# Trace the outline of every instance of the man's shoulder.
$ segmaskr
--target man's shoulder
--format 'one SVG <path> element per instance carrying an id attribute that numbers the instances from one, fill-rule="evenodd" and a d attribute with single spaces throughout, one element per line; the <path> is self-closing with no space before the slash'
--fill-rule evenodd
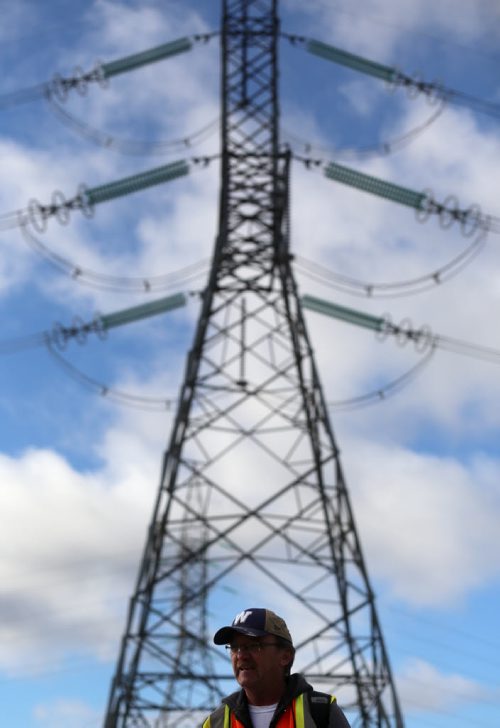
<path id="1" fill-rule="evenodd" d="M 350 728 L 349 723 L 344 713 L 339 706 L 335 697 L 329 694 L 313 691 L 310 695 L 311 714 L 316 724 L 317 728 Z"/>
<path id="2" fill-rule="evenodd" d="M 221 699 L 221 703 L 212 711 L 211 716 L 216 716 L 223 715 L 225 710 L 226 705 L 230 707 L 232 711 L 233 710 L 239 708 L 245 701 L 244 694 L 242 690 L 238 690 L 226 696 Z"/>
<path id="3" fill-rule="evenodd" d="M 332 696 L 328 693 L 315 690 L 311 684 L 307 682 L 304 676 L 298 672 L 290 676 L 289 685 L 289 689 L 293 696 L 303 695 L 308 704 L 310 714 L 317 728 L 328 728 L 331 724 L 330 716 L 332 701 Z"/>
<path id="4" fill-rule="evenodd" d="M 243 690 L 239 690 L 222 698 L 221 703 L 212 712 L 208 717 L 203 725 L 206 728 L 223 728 L 225 725 L 225 715 L 226 707 L 229 707 L 231 711 L 235 713 L 240 721 L 242 720 L 245 724 L 249 723 L 246 719 L 246 698 Z"/>
<path id="5" fill-rule="evenodd" d="M 307 698 L 309 702 L 311 716 L 317 728 L 350 728 L 348 721 L 343 712 L 338 705 L 335 696 L 329 693 L 318 691 L 313 689 L 308 691 Z"/>
<path id="6" fill-rule="evenodd" d="M 330 706 L 332 702 L 332 697 L 330 694 L 320 691 L 312 690 L 308 692 L 308 699 L 312 718 L 317 727 L 318 728 L 327 728 L 330 723 Z"/>

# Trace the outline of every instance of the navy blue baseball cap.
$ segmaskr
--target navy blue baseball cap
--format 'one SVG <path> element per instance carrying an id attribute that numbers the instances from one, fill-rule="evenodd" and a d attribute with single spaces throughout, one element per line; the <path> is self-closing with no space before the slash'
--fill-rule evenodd
<path id="1" fill-rule="evenodd" d="M 284 620 L 272 611 L 264 608 L 249 608 L 239 613 L 234 619 L 231 625 L 219 629 L 214 636 L 214 643 L 219 645 L 229 643 L 234 633 L 238 633 L 252 637 L 262 637 L 268 635 L 272 635 L 285 640 L 292 645 L 292 638 Z"/>

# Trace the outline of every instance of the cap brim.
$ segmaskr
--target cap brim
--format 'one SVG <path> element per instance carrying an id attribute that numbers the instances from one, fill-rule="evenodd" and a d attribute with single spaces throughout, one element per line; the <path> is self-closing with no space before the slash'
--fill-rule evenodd
<path id="1" fill-rule="evenodd" d="M 242 626 L 228 626 L 220 629 L 216 632 L 213 639 L 214 643 L 220 645 L 229 643 L 234 633 L 237 633 L 252 637 L 261 637 L 268 634 L 266 631 Z"/>

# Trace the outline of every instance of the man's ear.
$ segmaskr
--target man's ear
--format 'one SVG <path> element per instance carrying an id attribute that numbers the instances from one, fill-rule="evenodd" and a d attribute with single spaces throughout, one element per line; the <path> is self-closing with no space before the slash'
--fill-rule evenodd
<path id="1" fill-rule="evenodd" d="M 293 661 L 294 654 L 293 650 L 287 648 L 285 648 L 280 651 L 281 658 L 279 663 L 284 666 L 291 664 Z"/>

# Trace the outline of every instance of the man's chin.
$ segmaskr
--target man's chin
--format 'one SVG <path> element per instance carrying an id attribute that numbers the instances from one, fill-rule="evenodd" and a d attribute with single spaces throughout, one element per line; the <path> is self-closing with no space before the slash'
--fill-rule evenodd
<path id="1" fill-rule="evenodd" d="M 238 682 L 242 687 L 255 679 L 255 669 L 250 668 L 239 669 L 236 677 Z"/>

